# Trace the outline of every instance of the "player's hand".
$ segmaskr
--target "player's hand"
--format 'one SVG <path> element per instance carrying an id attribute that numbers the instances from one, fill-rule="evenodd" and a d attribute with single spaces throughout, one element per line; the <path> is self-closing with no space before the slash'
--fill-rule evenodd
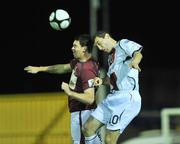
<path id="1" fill-rule="evenodd" d="M 40 71 L 40 67 L 32 66 L 28 66 L 23 69 L 29 73 L 35 74 L 39 72 Z"/>
<path id="2" fill-rule="evenodd" d="M 141 70 L 139 66 L 139 64 L 134 61 L 131 61 L 130 65 L 129 63 L 130 68 L 132 68 L 137 69 L 140 73 Z"/>
<path id="3" fill-rule="evenodd" d="M 103 82 L 101 78 L 97 77 L 95 77 L 94 80 L 94 86 L 98 86 L 102 85 L 102 81 Z"/>
<path id="4" fill-rule="evenodd" d="M 71 91 L 68 84 L 64 82 L 62 82 L 61 87 L 62 91 L 63 89 L 67 95 L 71 95 Z"/>

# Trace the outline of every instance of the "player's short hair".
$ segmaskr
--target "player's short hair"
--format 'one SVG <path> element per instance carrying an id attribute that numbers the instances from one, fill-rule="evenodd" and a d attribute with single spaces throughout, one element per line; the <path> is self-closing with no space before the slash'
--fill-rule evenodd
<path id="1" fill-rule="evenodd" d="M 110 34 L 108 32 L 104 31 L 97 31 L 94 35 L 92 41 L 93 39 L 93 45 L 95 45 L 95 38 L 98 37 L 104 38 L 107 33 Z"/>
<path id="2" fill-rule="evenodd" d="M 104 38 L 107 33 L 106 31 L 97 31 L 94 36 L 93 39 L 97 38 L 95 37 L 100 37 Z"/>
<path id="3" fill-rule="evenodd" d="M 87 46 L 87 51 L 91 53 L 92 51 L 92 46 L 93 42 L 92 44 L 92 39 L 90 35 L 86 34 L 82 34 L 77 36 L 76 36 L 74 40 L 80 41 L 79 42 L 81 46 Z"/>

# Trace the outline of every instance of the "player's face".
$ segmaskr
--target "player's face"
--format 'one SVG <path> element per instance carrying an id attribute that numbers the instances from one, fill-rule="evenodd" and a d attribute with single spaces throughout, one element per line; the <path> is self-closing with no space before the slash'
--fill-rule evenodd
<path id="1" fill-rule="evenodd" d="M 95 44 L 98 48 L 98 49 L 102 51 L 107 52 L 109 53 L 112 49 L 113 48 L 111 39 L 110 39 L 109 35 L 107 35 L 103 38 L 101 37 L 96 37 L 95 40 Z"/>
<path id="2" fill-rule="evenodd" d="M 73 43 L 72 51 L 73 53 L 74 58 L 79 59 L 81 59 L 83 57 L 84 53 L 84 48 L 80 45 L 79 41 L 75 40 Z"/>

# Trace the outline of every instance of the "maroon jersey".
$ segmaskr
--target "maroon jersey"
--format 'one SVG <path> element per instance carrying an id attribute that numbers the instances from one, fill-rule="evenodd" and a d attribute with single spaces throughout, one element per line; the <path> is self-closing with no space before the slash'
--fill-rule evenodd
<path id="1" fill-rule="evenodd" d="M 72 70 L 71 79 L 70 77 L 69 85 L 70 89 L 78 93 L 82 93 L 87 89 L 93 87 L 92 82 L 93 79 L 98 76 L 99 71 L 98 67 L 98 63 L 94 60 L 91 58 L 85 62 L 81 62 L 76 59 L 73 59 L 70 63 Z M 81 111 L 81 110 L 94 109 L 96 106 L 95 101 L 93 104 L 89 105 L 90 104 L 85 104 L 75 99 L 70 96 L 69 95 L 68 100 L 69 108 L 70 112 Z"/>

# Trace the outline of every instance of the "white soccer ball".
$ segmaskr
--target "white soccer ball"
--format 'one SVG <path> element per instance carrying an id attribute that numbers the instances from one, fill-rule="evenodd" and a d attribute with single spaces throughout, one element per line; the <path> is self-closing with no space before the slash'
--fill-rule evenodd
<path id="1" fill-rule="evenodd" d="M 49 17 L 49 21 L 50 25 L 54 30 L 58 30 L 60 31 L 65 29 L 68 28 L 71 22 L 71 20 L 70 16 L 67 11 L 66 11 L 62 9 L 58 9 L 52 12 L 51 13 Z"/>

